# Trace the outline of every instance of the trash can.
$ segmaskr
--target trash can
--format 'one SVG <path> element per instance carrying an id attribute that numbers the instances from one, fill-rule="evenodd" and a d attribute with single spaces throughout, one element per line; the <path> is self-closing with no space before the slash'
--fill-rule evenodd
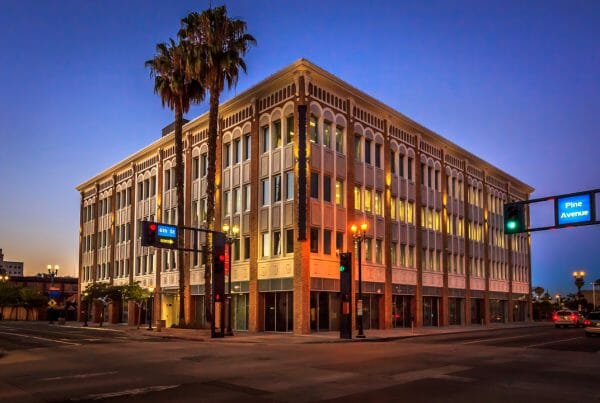
<path id="1" fill-rule="evenodd" d="M 157 332 L 161 332 L 162 329 L 166 327 L 166 324 L 165 320 L 157 320 L 156 323 L 156 330 Z"/>

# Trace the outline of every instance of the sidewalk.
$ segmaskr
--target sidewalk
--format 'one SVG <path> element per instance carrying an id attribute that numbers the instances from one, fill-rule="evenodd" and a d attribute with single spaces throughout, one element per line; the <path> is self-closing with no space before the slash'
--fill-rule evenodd
<path id="1" fill-rule="evenodd" d="M 372 329 L 364 331 L 366 339 L 356 339 L 356 332 L 353 333 L 354 338 L 350 340 L 339 339 L 339 331 L 313 333 L 304 335 L 296 335 L 289 333 L 253 333 L 245 331 L 234 331 L 234 336 L 214 339 L 210 338 L 210 329 L 185 329 L 171 328 L 163 329 L 159 332 L 156 328 L 149 330 L 143 326 L 139 328 L 120 324 L 104 324 L 101 329 L 96 323 L 87 328 L 102 331 L 112 331 L 123 332 L 133 337 L 154 337 L 168 339 L 174 339 L 203 342 L 252 343 L 278 343 L 287 344 L 302 343 L 306 344 L 315 343 L 362 342 L 379 342 L 397 340 L 407 338 L 436 335 L 498 330 L 553 326 L 552 322 L 533 322 L 529 323 L 495 324 L 484 326 L 479 325 L 459 326 L 408 328 L 401 328 L 384 330 Z M 71 322 L 66 326 L 77 327 L 82 327 L 78 322 Z"/>

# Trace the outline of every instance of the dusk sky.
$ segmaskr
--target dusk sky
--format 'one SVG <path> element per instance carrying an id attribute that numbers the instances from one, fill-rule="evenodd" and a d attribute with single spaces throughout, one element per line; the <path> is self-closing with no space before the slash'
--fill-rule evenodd
<path id="1" fill-rule="evenodd" d="M 305 58 L 535 188 L 533 198 L 600 188 L 600 1 L 466 1 L 360 1 L 228 1 L 229 14 L 244 19 L 259 43 L 247 56 L 248 74 L 240 77 L 237 92 L 243 91 L 301 57 Z M 59 264 L 63 275 L 76 275 L 78 258 L 79 194 L 74 187 L 159 138 L 161 129 L 173 120 L 173 112 L 163 109 L 144 62 L 154 55 L 156 44 L 176 35 L 180 19 L 191 11 L 202 11 L 210 4 L 205 1 L 0 1 L 0 158 L 0 245 L 7 260 L 24 261 L 26 275 L 45 271 L 46 264 Z M 586 282 L 600 278 L 600 225 L 532 233 L 533 286 L 541 285 L 553 294 L 575 291 L 571 274 L 575 268 L 586 270 Z M 207 103 L 193 107 L 187 117 L 192 118 L 207 110 Z"/>

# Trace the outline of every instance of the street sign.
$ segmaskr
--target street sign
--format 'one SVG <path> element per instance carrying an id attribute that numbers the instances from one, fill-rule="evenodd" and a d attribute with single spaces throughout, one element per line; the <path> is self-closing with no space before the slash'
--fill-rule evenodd
<path id="1" fill-rule="evenodd" d="M 558 198 L 556 205 L 556 224 L 560 226 L 576 224 L 589 222 L 593 220 L 593 211 L 591 205 L 591 194 L 589 193 L 582 194 L 573 196 Z"/>
<path id="2" fill-rule="evenodd" d="M 57 304 L 55 300 L 54 299 L 50 299 L 48 302 L 48 306 L 51 308 L 54 308 Z"/>
<path id="3" fill-rule="evenodd" d="M 61 291 L 59 290 L 48 290 L 48 296 L 52 299 L 58 299 L 60 297 L 61 293 Z"/>

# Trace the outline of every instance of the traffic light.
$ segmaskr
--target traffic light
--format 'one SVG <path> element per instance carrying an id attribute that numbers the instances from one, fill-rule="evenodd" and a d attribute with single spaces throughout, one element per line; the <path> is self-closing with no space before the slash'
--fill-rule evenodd
<path id="1" fill-rule="evenodd" d="M 212 300 L 213 304 L 213 320 L 211 326 L 211 337 L 224 337 L 224 331 L 225 325 L 224 316 L 225 310 L 223 306 L 224 302 L 225 288 L 225 262 L 226 258 L 225 253 L 225 234 L 213 232 L 212 259 L 212 264 L 213 268 L 212 275 L 213 296 Z"/>
<path id="2" fill-rule="evenodd" d="M 155 246 L 157 239 L 157 230 L 158 228 L 157 223 L 153 222 L 146 221 L 142 221 L 142 229 L 141 246 Z"/>
<path id="3" fill-rule="evenodd" d="M 524 204 L 520 203 L 508 203 L 504 205 L 504 230 L 505 234 L 511 234 L 520 233 L 526 231 L 525 219 L 524 212 Z"/>
<path id="4" fill-rule="evenodd" d="M 340 273 L 340 338 L 347 339 L 352 339 L 351 316 L 352 308 L 351 310 L 352 280 L 352 256 L 350 252 L 340 253 L 340 263 L 339 267 Z"/>

